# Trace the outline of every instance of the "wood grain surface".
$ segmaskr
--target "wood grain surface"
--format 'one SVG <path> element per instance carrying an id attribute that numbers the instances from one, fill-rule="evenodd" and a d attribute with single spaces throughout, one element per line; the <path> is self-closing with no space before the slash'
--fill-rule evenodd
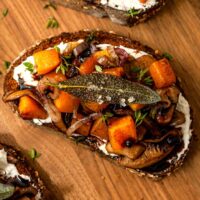
<path id="1" fill-rule="evenodd" d="M 142 178 L 112 164 L 95 154 L 74 144 L 65 139 L 63 135 L 54 131 L 41 127 L 37 127 L 20 119 L 12 113 L 9 107 L 0 100 L 0 140 L 18 144 L 22 149 L 27 150 L 33 147 L 37 149 L 42 155 L 34 164 L 41 173 L 51 192 L 56 196 L 51 199 L 79 199 L 83 200 L 96 199 L 112 199 L 116 200 L 120 199 L 127 200 L 131 199 L 142 200 L 150 199 L 157 200 L 163 199 L 166 200 L 185 200 L 200 199 L 200 141 L 196 139 L 192 142 L 191 149 L 183 167 L 169 177 L 158 182 L 154 182 L 147 178 Z M 97 28 L 108 31 L 111 30 L 115 32 L 132 38 L 140 41 L 162 51 L 171 53 L 174 57 L 173 65 L 177 74 L 182 80 L 182 86 L 193 110 L 194 119 L 193 128 L 198 136 L 200 129 L 200 66 L 199 62 L 200 56 L 200 0 L 171 0 L 165 8 L 156 16 L 147 22 L 131 28 L 118 25 L 112 23 L 107 19 L 99 19 L 76 12 L 59 6 L 56 11 L 51 9 L 43 10 L 44 1 L 34 0 L 0 0 L 0 12 L 5 8 L 9 9 L 8 15 L 4 18 L 0 20 L 0 59 L 1 71 L 5 74 L 3 67 L 3 61 L 6 60 L 12 61 L 23 49 L 31 45 L 37 40 L 66 31 L 76 31 L 87 28 L 88 29 Z M 59 29 L 46 29 L 46 23 L 49 16 L 54 16 L 60 24 Z M 3 74 L 0 78 L 1 84 L 0 97 L 2 93 Z"/>

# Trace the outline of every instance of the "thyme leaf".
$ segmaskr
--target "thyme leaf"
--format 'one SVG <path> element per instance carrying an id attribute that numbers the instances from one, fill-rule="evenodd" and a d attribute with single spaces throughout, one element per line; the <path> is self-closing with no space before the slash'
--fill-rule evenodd
<path id="1" fill-rule="evenodd" d="M 161 55 L 166 58 L 170 61 L 173 60 L 173 56 L 170 54 L 166 52 Z"/>
<path id="2" fill-rule="evenodd" d="M 32 74 L 34 71 L 34 65 L 32 63 L 28 62 L 24 62 L 23 64 L 26 68 L 26 70 L 30 71 Z"/>
<path id="3" fill-rule="evenodd" d="M 29 150 L 28 154 L 31 159 L 34 160 L 37 158 L 38 158 L 42 155 L 40 153 L 36 151 L 37 150 L 33 148 Z"/>
<path id="4" fill-rule="evenodd" d="M 102 115 L 102 120 L 106 122 L 108 119 L 114 116 L 114 114 L 110 112 L 106 112 L 106 113 Z"/>
<path id="5" fill-rule="evenodd" d="M 127 16 L 134 17 L 134 16 L 139 14 L 139 12 L 140 14 L 142 10 L 141 9 L 139 10 L 135 10 L 133 7 L 131 10 L 130 8 L 127 12 Z"/>
<path id="6" fill-rule="evenodd" d="M 96 71 L 101 73 L 103 71 L 101 66 L 97 65 L 95 65 L 95 69 Z"/>
<path id="7" fill-rule="evenodd" d="M 133 82 L 114 76 L 106 74 L 98 73 L 91 73 L 93 74 L 77 76 L 60 83 L 54 84 L 49 82 L 45 84 L 53 86 L 70 93 L 75 96 L 79 97 L 82 100 L 89 101 L 93 101 L 99 103 L 106 102 L 116 104 L 120 104 L 122 103 L 128 105 L 131 103 L 150 104 L 160 101 L 160 96 L 154 91 L 148 87 L 145 86 L 138 83 Z M 110 97 L 108 101 L 108 96 Z"/>
<path id="8" fill-rule="evenodd" d="M 66 55 L 68 56 L 61 56 L 61 60 L 62 60 L 61 64 L 56 68 L 56 73 L 61 72 L 64 76 L 66 73 L 69 69 L 69 67 L 73 64 L 69 63 L 70 58 L 71 60 L 71 55 Z"/>
<path id="9" fill-rule="evenodd" d="M 9 12 L 8 8 L 4 8 L 6 9 L 3 9 L 2 14 L 3 17 L 2 18 L 6 17 L 7 16 Z"/>
<path id="10" fill-rule="evenodd" d="M 52 17 L 48 18 L 46 27 L 49 28 L 53 28 L 51 29 L 58 28 L 59 27 L 59 23 L 58 22 L 55 18 L 56 17 Z"/>
<path id="11" fill-rule="evenodd" d="M 11 63 L 8 61 L 4 61 L 3 64 L 6 70 L 7 69 L 8 69 Z"/>
<path id="12" fill-rule="evenodd" d="M 143 113 L 139 110 L 140 111 L 136 111 L 134 114 L 135 121 L 136 125 L 137 126 L 141 125 L 143 121 L 147 115 L 149 113 Z"/>
<path id="13" fill-rule="evenodd" d="M 96 37 L 94 32 L 91 32 L 87 37 L 85 41 L 88 43 L 92 42 L 95 38 Z"/>

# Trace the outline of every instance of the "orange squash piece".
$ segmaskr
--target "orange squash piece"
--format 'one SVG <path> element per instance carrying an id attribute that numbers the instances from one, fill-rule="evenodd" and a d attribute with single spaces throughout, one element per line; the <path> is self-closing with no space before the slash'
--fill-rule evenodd
<path id="1" fill-rule="evenodd" d="M 49 49 L 51 50 L 46 50 L 40 51 L 36 53 L 33 54 L 33 55 L 37 68 L 38 75 L 42 75 L 46 74 L 51 71 L 53 70 L 60 64 L 61 60 L 59 56 L 59 53 L 54 49 Z"/>
<path id="2" fill-rule="evenodd" d="M 73 112 L 75 108 L 79 106 L 80 100 L 76 97 L 66 92 L 62 91 L 60 91 L 60 94 L 58 98 L 54 100 L 54 103 L 57 108 L 60 112 L 72 113 Z"/>
<path id="3" fill-rule="evenodd" d="M 94 123 L 91 130 L 91 135 L 97 136 L 98 137 L 102 139 L 106 139 L 107 141 L 108 137 L 108 128 L 105 121 L 105 120 L 104 121 L 102 117 L 101 117 L 97 119 Z"/>
<path id="4" fill-rule="evenodd" d="M 124 116 L 126 117 L 119 118 L 115 120 L 114 120 L 109 124 L 108 131 L 109 138 L 112 148 L 117 151 L 118 150 L 122 149 L 126 140 L 131 139 L 136 140 L 137 137 L 136 132 L 136 127 L 134 122 L 131 116 Z"/>
<path id="5" fill-rule="evenodd" d="M 48 116 L 47 112 L 44 109 L 39 103 L 30 97 L 28 96 L 24 96 L 20 98 L 19 103 L 18 110 L 21 117 L 25 119 L 32 119 L 36 118 L 41 119 L 46 119 Z"/>
<path id="6" fill-rule="evenodd" d="M 149 71 L 152 78 L 153 78 L 156 88 L 162 88 L 170 86 L 176 82 L 176 77 L 174 72 L 169 62 L 165 57 L 164 59 L 162 59 L 153 63 L 150 67 Z"/>
<path id="7" fill-rule="evenodd" d="M 84 124 L 76 130 L 76 133 L 78 133 L 82 135 L 87 136 L 89 135 L 92 124 L 92 122 L 88 122 Z M 77 114 L 77 119 L 72 119 L 71 125 L 75 123 L 77 121 L 83 118 L 83 115 L 79 114 Z"/>
<path id="8" fill-rule="evenodd" d="M 102 57 L 103 56 L 108 56 L 108 54 L 107 50 L 101 50 L 103 51 L 99 51 L 95 53 L 91 56 L 86 59 L 81 65 L 79 68 L 79 72 L 82 76 L 83 75 L 89 74 L 93 72 L 95 68 L 95 66 L 97 63 L 98 58 Z"/>
<path id="9" fill-rule="evenodd" d="M 96 112 L 100 112 L 104 110 L 108 105 L 109 104 L 103 103 L 104 104 L 99 104 L 95 102 L 86 102 L 82 103 L 84 108 L 84 106 L 87 108 L 91 111 Z"/>
<path id="10" fill-rule="evenodd" d="M 79 68 L 79 72 L 82 76 L 83 75 L 89 74 L 93 72 L 96 64 L 97 62 L 96 58 L 93 56 L 91 56 L 85 60 L 81 65 Z"/>
<path id="11" fill-rule="evenodd" d="M 103 72 L 103 73 L 108 74 L 115 76 L 116 76 L 120 77 L 124 75 L 124 71 L 123 67 L 117 67 L 115 68 L 104 69 Z"/>
<path id="12" fill-rule="evenodd" d="M 47 77 L 51 79 L 53 79 L 57 82 L 61 82 L 67 80 L 66 76 L 61 73 L 51 72 L 45 75 L 45 77 Z"/>
<path id="13" fill-rule="evenodd" d="M 97 59 L 101 57 L 105 56 L 109 57 L 109 54 L 107 50 L 106 49 L 104 50 L 98 51 L 94 53 L 94 55 L 96 58 Z"/>
<path id="14" fill-rule="evenodd" d="M 137 111 L 143 108 L 145 106 L 142 104 L 130 104 L 129 106 L 133 111 Z"/>

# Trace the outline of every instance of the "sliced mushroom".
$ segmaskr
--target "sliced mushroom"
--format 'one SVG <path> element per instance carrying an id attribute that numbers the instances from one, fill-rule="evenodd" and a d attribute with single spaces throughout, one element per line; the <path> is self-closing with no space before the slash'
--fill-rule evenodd
<path id="1" fill-rule="evenodd" d="M 145 151 L 145 147 L 144 146 L 139 144 L 134 144 L 132 147 L 128 148 L 130 147 L 124 147 L 124 148 L 120 150 L 114 151 L 110 143 L 109 142 L 106 146 L 106 150 L 110 153 L 112 153 L 126 156 L 131 159 L 133 159 L 133 160 L 137 158 Z"/>
<path id="2" fill-rule="evenodd" d="M 181 125 L 181 124 L 185 123 L 185 117 L 184 113 L 180 112 L 176 110 L 175 110 L 173 118 L 170 125 L 175 126 Z"/>
<path id="3" fill-rule="evenodd" d="M 163 144 L 152 144 L 148 145 L 145 151 L 144 152 L 138 159 L 134 160 L 131 159 L 127 157 L 124 157 L 118 161 L 120 165 L 127 167 L 127 168 L 140 169 L 150 166 L 158 162 L 163 159 L 168 155 L 171 153 L 174 148 L 174 146 L 172 146 L 167 143 Z"/>
<path id="4" fill-rule="evenodd" d="M 31 90 L 25 89 L 26 90 L 22 90 L 14 91 L 13 93 L 13 91 L 7 94 L 5 94 L 7 95 L 3 97 L 3 101 L 8 102 L 8 101 L 12 101 L 20 98 L 21 97 L 25 96 L 29 96 L 38 102 L 41 103 L 39 99 Z"/>
<path id="5" fill-rule="evenodd" d="M 175 107 L 173 104 L 168 110 L 166 113 L 166 110 L 159 110 L 158 113 L 157 113 L 155 118 L 158 123 L 162 125 L 169 124 L 171 121 L 174 113 Z"/>

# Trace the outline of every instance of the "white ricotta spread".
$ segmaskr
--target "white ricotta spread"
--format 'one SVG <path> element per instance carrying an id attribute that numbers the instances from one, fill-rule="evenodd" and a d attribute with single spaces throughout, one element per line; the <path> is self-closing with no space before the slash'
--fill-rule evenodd
<path id="1" fill-rule="evenodd" d="M 7 151 L 6 153 L 4 149 L 1 149 L 0 152 L 0 174 L 4 175 L 8 178 L 13 178 L 17 176 L 23 177 L 22 178 L 27 180 L 30 181 L 30 177 L 26 175 L 20 174 L 19 173 L 15 165 L 7 162 Z"/>
<path id="2" fill-rule="evenodd" d="M 131 9 L 140 10 L 145 10 L 150 8 L 154 6 L 158 3 L 156 0 L 148 0 L 144 3 L 141 3 L 140 0 L 101 0 L 101 4 L 105 6 L 108 6 L 115 9 L 120 10 L 127 11 Z"/>
<path id="3" fill-rule="evenodd" d="M 136 59 L 145 55 L 149 55 L 149 54 L 143 51 L 141 51 L 134 49 L 129 48 L 119 45 L 121 46 L 115 46 L 115 48 L 120 48 L 125 50 L 128 54 L 132 56 Z M 109 44 L 99 44 L 95 46 L 97 46 L 97 47 L 103 50 L 110 46 L 113 46 Z"/>
<path id="4" fill-rule="evenodd" d="M 33 56 L 30 56 L 18 66 L 14 68 L 13 77 L 13 79 L 19 83 L 19 78 L 23 79 L 24 80 L 24 84 L 27 85 L 33 86 L 37 86 L 38 82 L 37 80 L 34 80 L 33 74 L 34 73 L 36 72 L 35 63 Z M 27 62 L 33 64 L 34 68 L 34 71 L 32 74 L 31 71 L 27 70 L 26 66 L 22 63 L 24 63 Z"/>
<path id="5" fill-rule="evenodd" d="M 183 135 L 184 147 L 181 152 L 180 151 L 177 155 L 178 158 L 177 159 L 178 161 L 188 148 L 192 134 L 192 129 L 190 129 L 190 128 L 192 121 L 190 114 L 190 107 L 188 102 L 182 94 L 180 94 L 179 97 L 178 104 L 176 109 L 181 112 L 184 113 L 185 117 L 185 123 L 178 126 L 177 127 L 177 128 L 181 128 Z"/>
<path id="6" fill-rule="evenodd" d="M 45 123 L 51 123 L 52 121 L 50 117 L 49 115 L 49 117 L 43 120 L 44 119 L 35 119 L 37 118 L 33 119 L 33 121 L 34 123 L 41 126 L 42 125 Z"/>

